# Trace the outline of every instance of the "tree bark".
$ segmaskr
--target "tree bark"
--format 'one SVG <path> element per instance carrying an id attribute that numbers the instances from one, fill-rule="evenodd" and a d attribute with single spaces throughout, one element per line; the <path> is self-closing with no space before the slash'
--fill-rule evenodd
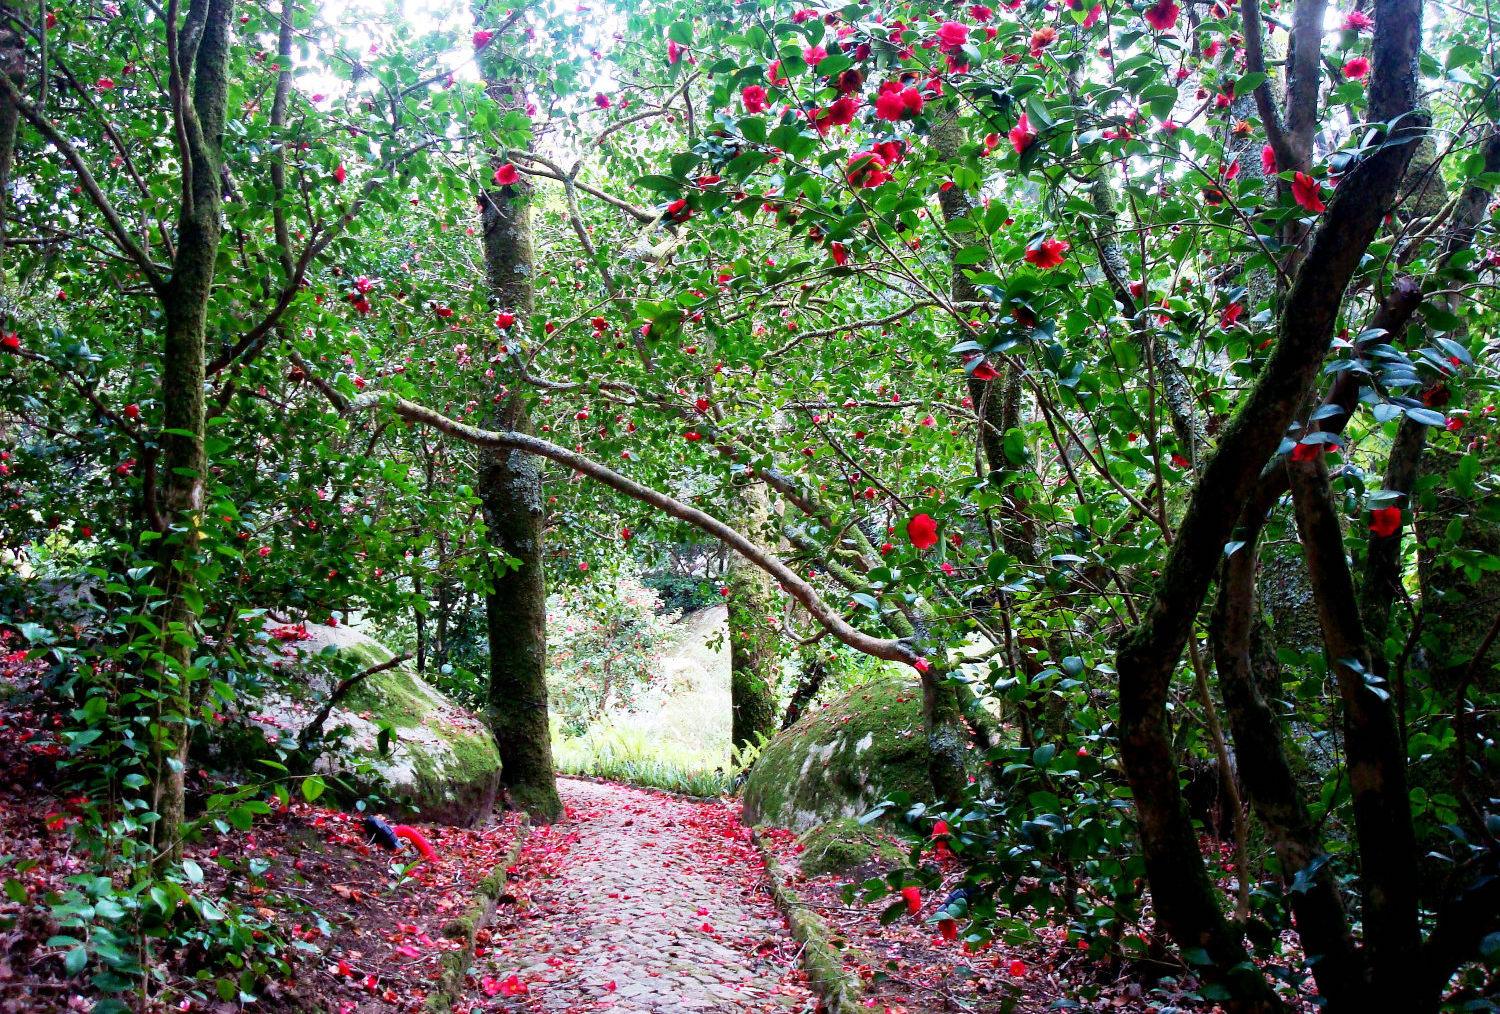
<path id="1" fill-rule="evenodd" d="M 499 572 L 486 599 L 489 657 L 488 714 L 502 760 L 501 782 L 512 804 L 539 820 L 551 822 L 562 815 L 552 758 L 546 672 L 546 617 L 543 538 L 545 520 L 541 462 L 536 458 L 511 449 L 483 448 L 480 452 L 477 492 L 482 502 L 488 538 L 493 549 L 519 562 L 519 566 Z M 514 185 L 488 188 L 481 197 L 481 221 L 486 280 L 497 308 L 515 314 L 518 327 L 528 324 L 534 293 L 529 184 L 523 179 Z M 494 397 L 499 406 L 489 414 L 489 422 L 502 429 L 529 434 L 531 425 L 519 395 L 502 391 Z M 515 104 L 517 91 L 512 83 L 495 79 L 491 62 L 483 62 L 490 96 L 506 107 Z M 506 160 L 497 154 L 490 160 L 497 166 Z"/>
<path id="2" fill-rule="evenodd" d="M 1167 711 L 1171 681 L 1191 628 L 1240 512 L 1300 407 L 1327 353 L 1345 289 L 1395 197 L 1409 159 L 1416 94 L 1416 60 L 1420 46 L 1422 6 L 1419 0 L 1384 0 L 1376 6 L 1375 69 L 1370 88 L 1372 118 L 1384 122 L 1399 121 L 1392 140 L 1365 156 L 1341 185 L 1288 292 L 1277 341 L 1256 383 L 1224 431 L 1218 448 L 1204 466 L 1146 614 L 1118 647 L 1121 755 L 1135 800 L 1147 873 L 1159 919 L 1181 947 L 1206 950 L 1216 975 L 1234 992 L 1233 1010 L 1268 1011 L 1282 1007 L 1262 975 L 1251 966 L 1240 936 L 1225 920 L 1217 891 L 1204 866 L 1180 788 Z"/>
<path id="3" fill-rule="evenodd" d="M 767 622 L 777 610 L 777 592 L 765 572 L 737 556 L 728 567 L 728 629 L 731 661 L 730 692 L 732 715 L 731 745 L 737 750 L 756 743 L 762 735 L 769 736 L 777 730 L 777 687 L 780 657 L 778 633 Z M 743 531 L 753 539 L 763 542 L 773 531 L 770 521 L 770 505 L 764 486 L 754 482 L 738 492 L 743 511 Z"/>
<path id="4" fill-rule="evenodd" d="M 185 770 L 192 729 L 192 656 L 202 599 L 196 585 L 205 471 L 205 348 L 207 315 L 220 237 L 222 134 L 227 101 L 227 69 L 233 0 L 194 0 L 182 29 L 165 27 L 178 36 L 178 67 L 174 69 L 176 110 L 182 155 L 182 200 L 178 221 L 176 255 L 162 297 L 165 321 L 161 382 L 162 422 L 160 503 L 167 529 L 156 545 L 156 582 L 163 592 L 157 679 L 161 693 L 153 726 L 150 758 L 154 808 L 160 818 L 152 827 L 156 871 L 180 860 L 185 809 Z"/>

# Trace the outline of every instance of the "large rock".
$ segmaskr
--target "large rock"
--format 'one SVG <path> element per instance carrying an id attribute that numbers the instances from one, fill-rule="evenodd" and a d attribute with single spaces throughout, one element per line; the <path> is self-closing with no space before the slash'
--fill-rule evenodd
<path id="1" fill-rule="evenodd" d="M 361 789 L 373 788 L 392 800 L 392 810 L 443 823 L 471 826 L 487 819 L 495 803 L 502 763 L 487 723 L 422 680 L 407 663 L 367 677 L 354 686 L 324 722 L 324 735 L 335 736 L 339 747 L 320 756 L 315 768 Z M 332 692 L 332 682 L 312 657 L 328 651 L 352 658 L 359 670 L 381 664 L 395 657 L 389 649 L 352 628 L 308 624 L 305 638 L 273 642 L 283 657 L 276 664 L 293 675 L 282 692 L 272 692 L 254 702 L 241 727 L 265 741 L 298 734 Z M 387 751 L 380 750 L 381 720 L 392 727 Z"/>
<path id="2" fill-rule="evenodd" d="M 917 678 L 891 670 L 817 712 L 808 714 L 790 728 L 776 735 L 766 746 L 749 774 L 743 792 L 746 823 L 775 825 L 801 831 L 841 818 L 862 816 L 893 792 L 905 791 L 922 800 L 931 795 L 921 708 L 921 689 Z"/>

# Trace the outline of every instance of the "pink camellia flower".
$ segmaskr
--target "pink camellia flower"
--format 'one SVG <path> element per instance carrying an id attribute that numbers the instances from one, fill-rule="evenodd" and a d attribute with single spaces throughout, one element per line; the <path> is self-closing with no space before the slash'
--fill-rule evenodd
<path id="1" fill-rule="evenodd" d="M 96 82 L 96 89 L 100 91 L 105 91 L 112 90 L 115 86 L 115 82 L 110 78 L 106 76 L 101 76 Z"/>
<path id="2" fill-rule="evenodd" d="M 1164 32 L 1174 28 L 1181 10 L 1173 0 L 1156 0 L 1156 2 L 1144 12 L 1143 17 L 1154 30 Z"/>
<path id="3" fill-rule="evenodd" d="M 1342 26 L 1345 31 L 1365 32 L 1372 28 L 1375 23 L 1369 14 L 1363 11 L 1355 10 L 1346 15 Z"/>
<path id="4" fill-rule="evenodd" d="M 519 179 L 518 171 L 512 163 L 505 163 L 498 167 L 493 175 L 494 183 L 500 186 L 510 186 L 516 184 Z"/>
<path id="5" fill-rule="evenodd" d="M 818 63 L 827 58 L 828 54 L 827 50 L 823 47 L 819 45 L 813 45 L 805 48 L 802 55 L 805 63 L 810 67 L 816 67 Z"/>
<path id="6" fill-rule="evenodd" d="M 667 52 L 668 64 L 673 65 L 678 64 L 688 49 L 674 40 L 668 40 Z"/>
<path id="7" fill-rule="evenodd" d="M 595 105 L 601 109 L 608 110 L 613 104 L 611 98 L 607 95 L 603 93 L 596 93 L 594 100 Z"/>
<path id="8" fill-rule="evenodd" d="M 768 106 L 766 89 L 759 85 L 749 85 L 742 89 L 741 96 L 742 102 L 747 113 L 760 113 L 765 111 Z"/>
<path id="9" fill-rule="evenodd" d="M 486 47 L 494 37 L 494 32 L 484 29 L 479 29 L 474 32 L 472 36 L 472 42 L 473 48 L 477 51 Z"/>
<path id="10" fill-rule="evenodd" d="M 1350 59 L 1343 66 L 1342 71 L 1346 79 L 1364 79 L 1370 73 L 1370 62 L 1366 57 L 1358 56 Z"/>
<path id="11" fill-rule="evenodd" d="M 1035 141 L 1037 134 L 1031 127 L 1026 113 L 1022 112 L 1016 124 L 1008 133 L 1009 140 L 1017 153 L 1021 154 Z"/>

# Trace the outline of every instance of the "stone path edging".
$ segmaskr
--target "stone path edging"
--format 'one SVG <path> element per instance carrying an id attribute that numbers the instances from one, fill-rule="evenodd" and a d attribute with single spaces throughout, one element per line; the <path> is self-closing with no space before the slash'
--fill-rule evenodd
<path id="1" fill-rule="evenodd" d="M 858 977 L 844 968 L 843 953 L 831 944 L 829 931 L 825 922 L 787 886 L 785 872 L 757 828 L 752 828 L 753 839 L 765 862 L 767 879 L 776 904 L 789 923 L 794 937 L 802 944 L 800 957 L 810 985 L 818 995 L 828 1014 L 852 1014 L 861 1009 L 862 987 Z"/>
<path id="2" fill-rule="evenodd" d="M 428 997 L 427 1008 L 435 1014 L 443 1014 L 451 1009 L 455 999 L 464 993 L 466 975 L 474 957 L 477 932 L 489 923 L 506 891 L 508 869 L 517 862 L 529 830 L 529 824 L 524 821 L 517 827 L 516 834 L 506 854 L 477 885 L 475 899 L 465 913 L 449 922 L 443 929 L 444 938 L 460 940 L 462 948 L 443 954 L 437 989 Z"/>

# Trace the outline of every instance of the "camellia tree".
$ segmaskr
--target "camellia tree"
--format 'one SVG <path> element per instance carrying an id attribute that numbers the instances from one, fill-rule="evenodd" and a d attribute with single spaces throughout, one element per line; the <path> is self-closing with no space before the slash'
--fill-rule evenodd
<path id="1" fill-rule="evenodd" d="M 428 33 L 389 23 L 358 42 L 295 5 L 237 15 L 225 0 L 163 15 L 147 5 L 50 26 L 7 11 L 27 56 L 2 88 L 20 123 L 7 233 L 6 426 L 20 435 L 5 477 L 11 537 L 97 540 L 122 650 L 101 657 L 103 697 L 134 679 L 153 735 L 145 758 L 106 775 L 158 793 L 132 802 L 166 879 L 183 820 L 179 766 L 204 693 L 231 693 L 201 649 L 277 595 L 320 622 L 346 608 L 423 614 L 444 580 L 489 594 L 490 641 L 540 663 L 543 580 L 576 581 L 651 525 L 690 525 L 730 546 L 746 566 L 725 583 L 741 655 L 736 736 L 771 729 L 769 658 L 828 639 L 920 674 L 932 794 L 884 807 L 965 863 L 966 887 L 949 905 L 974 947 L 1056 925 L 1094 957 L 1186 964 L 1230 1010 L 1271 1011 L 1316 993 L 1332 1010 L 1429 1010 L 1481 996 L 1498 913 L 1494 846 L 1495 518 L 1489 236 L 1500 155 L 1485 15 L 1402 0 L 1363 6 L 1082 2 L 950 5 L 618 4 L 606 13 L 491 1 Z M 553 806 L 539 668 L 491 673 L 489 708 L 529 782 L 516 794 L 544 817 Z M 1313 652 L 1276 641 L 1259 564 L 1263 544 L 1289 545 L 1322 643 Z M 1213 876 L 1185 786 L 1205 763 L 1227 787 L 1232 885 Z M 866 899 L 939 881 L 917 864 L 861 886 Z M 90 480 L 59 493 L 40 474 L 50 466 Z M 90 756 L 135 741 L 109 726 Z M 195 588 L 234 588 L 211 607 Z"/>

